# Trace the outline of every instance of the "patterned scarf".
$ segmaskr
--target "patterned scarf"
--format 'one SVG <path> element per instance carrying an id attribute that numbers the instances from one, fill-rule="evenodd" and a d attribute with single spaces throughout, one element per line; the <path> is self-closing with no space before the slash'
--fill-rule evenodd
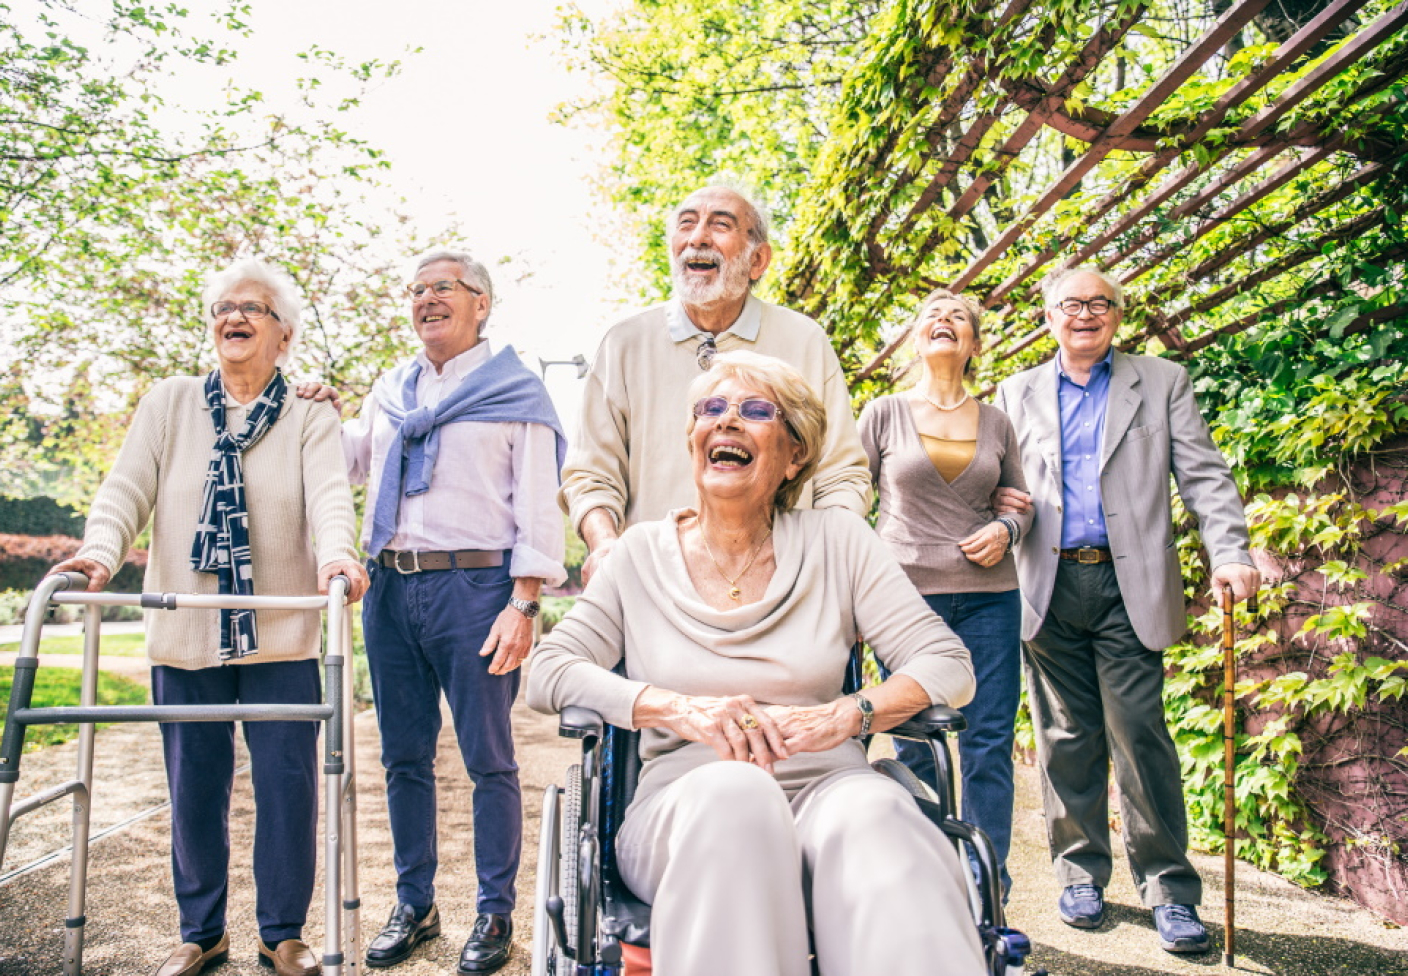
<path id="1" fill-rule="evenodd" d="M 236 436 L 227 429 L 224 390 L 219 369 L 207 375 L 204 391 L 216 434 L 216 439 L 204 486 L 202 514 L 195 535 L 191 556 L 193 570 L 217 574 L 219 594 L 253 595 L 251 555 L 241 453 L 251 448 L 279 418 L 288 388 L 280 370 L 250 408 L 244 431 Z M 255 610 L 221 610 L 219 659 L 225 661 L 254 654 L 258 650 Z"/>

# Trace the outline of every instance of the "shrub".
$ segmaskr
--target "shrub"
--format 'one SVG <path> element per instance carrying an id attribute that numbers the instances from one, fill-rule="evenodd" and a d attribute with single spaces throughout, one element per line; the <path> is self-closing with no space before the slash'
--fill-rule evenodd
<path id="1" fill-rule="evenodd" d="M 0 495 L 0 533 L 37 536 L 61 535 L 81 539 L 85 526 L 85 519 L 77 510 L 61 505 L 48 497 L 16 498 Z"/>
<path id="2" fill-rule="evenodd" d="M 32 590 L 48 569 L 57 563 L 74 555 L 81 545 L 80 540 L 66 535 L 32 536 L 0 533 L 0 590 Z M 147 553 L 143 550 L 131 550 L 124 564 L 109 584 L 108 589 L 115 592 L 141 592 Z"/>

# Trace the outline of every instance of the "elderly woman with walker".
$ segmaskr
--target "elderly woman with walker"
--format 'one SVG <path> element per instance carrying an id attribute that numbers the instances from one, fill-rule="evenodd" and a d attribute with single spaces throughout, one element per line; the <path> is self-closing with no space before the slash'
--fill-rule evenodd
<path id="1" fill-rule="evenodd" d="M 281 370 L 297 338 L 301 305 L 291 280 L 260 260 L 244 260 L 210 278 L 203 300 L 218 366 L 205 376 L 164 379 L 142 398 L 115 464 L 94 499 L 80 551 L 50 572 L 80 571 L 97 591 L 107 583 L 137 536 L 150 523 L 151 544 L 144 589 L 157 592 L 281 596 L 326 592 L 334 575 L 347 576 L 350 600 L 359 599 L 368 582 L 356 555 L 354 511 L 342 456 L 338 418 L 331 405 L 291 397 Z M 153 702 L 157 705 L 315 703 L 319 700 L 320 619 L 317 610 L 213 610 L 147 614 L 146 632 Z M 256 807 L 254 862 L 259 963 L 282 976 L 312 976 L 320 969 L 302 934 L 314 885 L 317 802 L 317 726 L 315 722 L 245 722 Z M 235 760 L 234 723 L 162 723 L 163 750 L 172 805 L 171 856 L 182 941 L 156 970 L 157 976 L 192 976 L 227 959 L 230 943 L 226 928 L 229 847 L 228 816 Z"/>

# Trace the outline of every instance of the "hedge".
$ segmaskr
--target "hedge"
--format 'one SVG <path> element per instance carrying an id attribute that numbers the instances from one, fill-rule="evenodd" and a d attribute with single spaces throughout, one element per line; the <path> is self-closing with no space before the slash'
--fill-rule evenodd
<path id="1" fill-rule="evenodd" d="M 85 525 L 85 517 L 76 510 L 59 504 L 49 497 L 16 498 L 0 495 L 0 533 L 13 535 L 82 537 Z"/>

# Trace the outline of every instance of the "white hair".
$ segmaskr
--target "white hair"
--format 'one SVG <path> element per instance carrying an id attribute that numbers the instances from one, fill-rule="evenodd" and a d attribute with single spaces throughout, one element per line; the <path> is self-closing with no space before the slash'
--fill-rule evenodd
<path id="1" fill-rule="evenodd" d="M 494 292 L 491 278 L 485 266 L 474 258 L 469 251 L 444 248 L 437 248 L 423 253 L 415 261 L 413 277 L 428 265 L 442 261 L 457 263 L 462 269 L 461 275 L 470 284 L 481 290 L 489 299 L 490 311 L 480 325 L 480 333 L 486 328 L 492 311 L 494 300 Z"/>
<path id="2" fill-rule="evenodd" d="M 1122 285 L 1110 275 L 1096 268 L 1087 266 L 1077 266 L 1056 272 L 1043 281 L 1041 288 L 1043 299 L 1043 304 L 1047 307 L 1052 307 L 1053 300 L 1058 293 L 1061 284 L 1077 274 L 1089 274 L 1103 281 L 1111 291 L 1114 308 L 1122 310 L 1124 306 L 1124 290 Z"/>
<path id="3" fill-rule="evenodd" d="M 202 295 L 203 313 L 208 325 L 212 326 L 216 323 L 210 307 L 223 295 L 240 284 L 252 284 L 262 289 L 269 297 L 269 303 L 288 341 L 276 364 L 282 367 L 291 359 L 296 348 L 301 322 L 301 299 L 297 286 L 285 272 L 260 259 L 251 257 L 239 260 L 208 278 Z"/>
<path id="4" fill-rule="evenodd" d="M 712 182 L 688 194 L 683 202 L 675 208 L 670 217 L 668 230 L 672 232 L 685 203 L 697 195 L 713 191 L 725 191 L 738 196 L 743 202 L 748 236 L 755 246 L 769 242 L 770 216 L 765 205 L 760 202 L 750 188 L 736 180 L 724 178 Z"/>

